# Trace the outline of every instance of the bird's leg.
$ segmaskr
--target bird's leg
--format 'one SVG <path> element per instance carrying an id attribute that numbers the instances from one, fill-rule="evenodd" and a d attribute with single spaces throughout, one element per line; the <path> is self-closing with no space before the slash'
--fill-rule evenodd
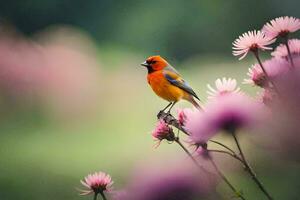
<path id="1" fill-rule="evenodd" d="M 174 101 L 169 109 L 167 113 L 169 115 L 171 111 L 171 110 L 173 107 L 177 102 L 178 101 Z"/>
<path id="2" fill-rule="evenodd" d="M 166 109 L 170 106 L 171 106 L 172 102 L 170 102 L 162 111 L 161 109 L 157 115 L 158 118 L 160 118 L 163 114 Z"/>
<path id="3" fill-rule="evenodd" d="M 172 105 L 172 102 L 170 102 L 164 109 L 159 112 L 164 112 L 166 109 Z"/>

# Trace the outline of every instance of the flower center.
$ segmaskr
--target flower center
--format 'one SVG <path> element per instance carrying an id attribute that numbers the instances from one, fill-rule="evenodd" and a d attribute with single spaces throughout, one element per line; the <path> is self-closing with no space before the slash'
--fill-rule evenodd
<path id="1" fill-rule="evenodd" d="M 255 43 L 250 46 L 250 51 L 256 52 L 258 50 L 259 46 L 257 43 Z"/>
<path id="2" fill-rule="evenodd" d="M 107 189 L 107 185 L 96 185 L 91 187 L 95 193 L 101 193 Z"/>
<path id="3" fill-rule="evenodd" d="M 283 38 L 287 36 L 290 32 L 289 30 L 283 30 L 281 31 L 280 31 L 278 35 L 281 37 L 283 37 Z"/>
<path id="4" fill-rule="evenodd" d="M 257 74 L 253 77 L 253 79 L 254 83 L 259 86 L 262 87 L 264 87 L 266 85 L 267 81 L 266 77 L 264 73 L 259 73 Z"/>
<path id="5" fill-rule="evenodd" d="M 222 92 L 221 90 L 219 94 L 221 95 L 225 95 L 231 92 L 227 90 L 223 90 Z"/>

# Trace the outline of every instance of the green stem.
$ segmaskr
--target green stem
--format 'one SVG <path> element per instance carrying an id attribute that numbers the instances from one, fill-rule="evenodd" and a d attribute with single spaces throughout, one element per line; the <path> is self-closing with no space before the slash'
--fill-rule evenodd
<path id="1" fill-rule="evenodd" d="M 245 157 L 238 140 L 235 132 L 233 130 L 232 135 L 233 137 L 238 149 L 242 159 L 244 162 L 245 168 L 248 173 L 249 173 L 253 180 L 257 185 L 259 188 L 265 195 L 269 200 L 273 200 L 273 199 L 269 193 L 267 191 L 263 185 L 257 177 L 255 173 L 251 167 L 250 166 Z"/>
<path id="2" fill-rule="evenodd" d="M 242 194 L 238 191 L 237 190 L 230 182 L 226 177 L 220 170 L 214 161 L 210 156 L 209 159 L 214 168 L 218 174 L 230 188 L 237 196 L 238 197 L 244 200 L 245 200 L 245 199 Z"/>
<path id="3" fill-rule="evenodd" d="M 97 200 L 98 193 L 96 191 L 94 194 L 93 200 Z"/>
<path id="4" fill-rule="evenodd" d="M 235 154 L 235 153 L 231 148 L 224 144 L 220 142 L 213 140 L 208 140 L 211 142 L 219 145 L 230 151 L 231 153 Z"/>
<path id="5" fill-rule="evenodd" d="M 221 153 L 226 154 L 230 156 L 239 161 L 244 165 L 244 161 L 237 155 L 235 153 L 231 153 L 226 151 L 220 150 L 208 149 L 209 152 Z"/>
<path id="6" fill-rule="evenodd" d="M 232 190 L 237 196 L 244 200 L 246 199 L 234 188 L 234 187 L 225 176 L 218 168 L 217 166 L 212 159 L 213 158 L 209 158 L 211 161 L 214 167 L 218 174 Z M 180 141 L 178 137 L 176 137 L 175 140 L 175 142 L 179 144 L 180 146 L 187 154 L 192 160 L 198 168 L 206 172 L 210 173 L 212 172 L 209 172 L 199 164 L 196 160 L 188 150 Z"/>
<path id="7" fill-rule="evenodd" d="M 284 39 L 284 42 L 287 49 L 288 55 L 288 57 L 290 61 L 292 67 L 295 68 L 295 67 L 292 57 L 290 49 L 288 42 L 288 38 L 287 35 Z"/>
<path id="8" fill-rule="evenodd" d="M 104 192 L 100 192 L 100 194 L 103 200 L 107 200 L 106 195 L 105 197 Z"/>
<path id="9" fill-rule="evenodd" d="M 268 82 L 271 83 L 275 91 L 279 94 L 279 90 L 278 89 L 274 83 L 269 76 L 262 63 L 260 58 L 258 54 L 258 51 L 253 51 L 254 54 L 256 59 L 257 59 L 258 62 L 262 70 L 265 75 Z"/>
<path id="10" fill-rule="evenodd" d="M 179 144 L 179 145 L 186 153 L 191 159 L 198 168 L 206 172 L 208 172 L 204 167 L 200 165 L 188 150 L 181 142 L 179 139 L 179 137 L 176 137 L 175 140 L 176 143 Z"/>

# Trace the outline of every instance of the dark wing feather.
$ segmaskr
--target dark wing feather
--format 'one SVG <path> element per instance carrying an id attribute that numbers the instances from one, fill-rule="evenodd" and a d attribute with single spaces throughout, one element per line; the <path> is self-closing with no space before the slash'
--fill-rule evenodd
<path id="1" fill-rule="evenodd" d="M 200 100 L 199 98 L 193 90 L 184 79 L 182 79 L 180 75 L 173 67 L 169 66 L 163 70 L 163 74 L 166 79 L 173 85 L 180 88 L 186 92 L 193 96 L 199 100 Z"/>

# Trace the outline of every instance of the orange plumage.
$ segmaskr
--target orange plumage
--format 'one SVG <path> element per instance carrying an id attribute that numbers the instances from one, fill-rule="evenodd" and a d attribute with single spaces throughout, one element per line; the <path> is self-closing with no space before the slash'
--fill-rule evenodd
<path id="1" fill-rule="evenodd" d="M 151 56 L 144 63 L 140 64 L 148 68 L 148 72 L 147 79 L 149 84 L 154 92 L 160 97 L 170 102 L 167 107 L 163 109 L 163 111 L 167 109 L 170 105 L 169 113 L 171 109 L 175 104 L 175 103 L 182 99 L 184 99 L 192 103 L 195 107 L 200 108 L 199 104 L 194 100 L 194 97 L 199 99 L 195 92 L 192 89 L 182 78 L 180 75 L 166 60 L 159 56 Z"/>

